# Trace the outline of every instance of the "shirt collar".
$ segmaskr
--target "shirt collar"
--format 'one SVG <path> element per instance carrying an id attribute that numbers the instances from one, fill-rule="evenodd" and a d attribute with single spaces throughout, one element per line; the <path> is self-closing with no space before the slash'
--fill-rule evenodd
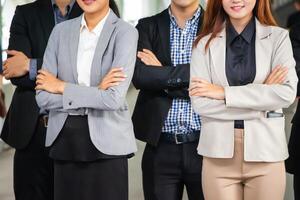
<path id="1" fill-rule="evenodd" d="M 89 32 L 92 32 L 94 33 L 99 37 L 101 33 L 105 23 L 110 13 L 110 8 L 109 10 L 104 18 L 99 22 L 98 23 L 94 29 Z M 80 31 L 81 32 L 85 29 L 89 30 L 85 19 L 85 15 L 83 13 L 82 17 Z"/>
<path id="2" fill-rule="evenodd" d="M 189 24 L 193 24 L 197 23 L 198 26 L 198 19 L 200 18 L 201 14 L 201 9 L 199 6 L 198 8 L 192 17 L 193 18 L 190 18 L 187 22 L 191 23 Z M 172 14 L 170 6 L 169 5 L 169 9 L 168 10 L 171 22 L 172 23 L 177 26 L 179 25 L 177 24 L 175 16 Z"/>
<path id="3" fill-rule="evenodd" d="M 247 25 L 240 35 L 246 42 L 250 44 L 253 36 L 255 33 L 255 18 L 253 17 Z M 229 22 L 227 26 L 226 33 L 229 44 L 230 44 L 234 41 L 236 37 L 240 36 L 239 35 L 231 23 Z"/>
<path id="4" fill-rule="evenodd" d="M 68 15 L 72 9 L 76 1 L 77 0 L 72 0 L 68 6 L 66 7 L 67 11 L 66 15 Z M 52 5 L 53 9 L 58 8 L 56 2 L 56 0 L 51 0 Z"/>

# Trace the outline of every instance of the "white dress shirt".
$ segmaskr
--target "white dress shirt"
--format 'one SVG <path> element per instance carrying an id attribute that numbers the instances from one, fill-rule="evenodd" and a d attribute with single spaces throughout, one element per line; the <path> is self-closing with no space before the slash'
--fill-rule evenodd
<path id="1" fill-rule="evenodd" d="M 83 13 L 80 31 L 80 36 L 78 48 L 77 61 L 78 83 L 79 85 L 86 86 L 90 86 L 90 77 L 92 64 L 95 51 L 98 41 L 105 23 L 108 16 L 110 12 L 110 10 L 109 10 L 105 17 L 99 22 L 93 30 L 89 30 L 85 19 L 85 15 Z"/>

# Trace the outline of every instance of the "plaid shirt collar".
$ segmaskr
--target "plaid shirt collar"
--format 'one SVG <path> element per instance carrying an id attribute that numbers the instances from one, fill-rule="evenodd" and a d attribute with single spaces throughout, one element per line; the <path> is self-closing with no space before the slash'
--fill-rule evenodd
<path id="1" fill-rule="evenodd" d="M 201 10 L 199 6 L 198 8 L 192 17 L 193 18 L 191 18 L 188 20 L 187 20 L 186 24 L 189 24 L 194 25 L 194 24 L 198 25 L 199 19 L 201 15 Z M 168 8 L 171 23 L 176 27 L 180 27 L 178 25 L 175 17 L 172 13 L 170 6 L 169 5 L 169 10 Z"/>

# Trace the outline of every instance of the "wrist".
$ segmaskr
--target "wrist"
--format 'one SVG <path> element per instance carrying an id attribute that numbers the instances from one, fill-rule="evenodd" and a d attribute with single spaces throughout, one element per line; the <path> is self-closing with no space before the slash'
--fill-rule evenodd
<path id="1" fill-rule="evenodd" d="M 59 87 L 59 93 L 62 94 L 64 93 L 65 86 L 65 82 L 61 81 Z"/>
<path id="2" fill-rule="evenodd" d="M 25 66 L 24 70 L 27 72 L 31 71 L 30 70 L 30 60 L 31 59 L 27 58 L 25 60 Z"/>

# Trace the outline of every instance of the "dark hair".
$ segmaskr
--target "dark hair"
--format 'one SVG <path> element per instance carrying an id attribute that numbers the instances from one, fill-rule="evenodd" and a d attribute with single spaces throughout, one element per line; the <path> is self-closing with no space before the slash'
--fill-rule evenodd
<path id="1" fill-rule="evenodd" d="M 228 17 L 228 16 L 224 9 L 223 10 L 222 0 L 208 0 L 208 2 L 204 16 L 203 28 L 200 34 L 195 41 L 194 46 L 196 46 L 201 39 L 207 35 L 211 34 L 210 38 L 206 44 L 205 49 L 207 50 L 211 41 L 217 36 L 217 34 L 221 32 L 224 27 L 224 23 Z M 266 25 L 276 26 L 277 24 L 272 14 L 269 0 L 258 0 L 253 11 L 254 16 L 263 24 Z"/>
<path id="2" fill-rule="evenodd" d="M 117 5 L 115 1 L 113 0 L 109 0 L 109 6 L 114 13 L 120 18 L 120 13 Z"/>

